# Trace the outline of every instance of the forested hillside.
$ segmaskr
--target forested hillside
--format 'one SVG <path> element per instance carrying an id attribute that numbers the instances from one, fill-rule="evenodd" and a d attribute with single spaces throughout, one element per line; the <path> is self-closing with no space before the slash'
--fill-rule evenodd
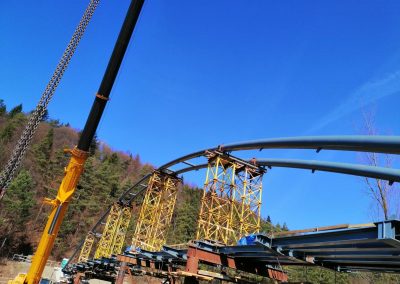
<path id="1" fill-rule="evenodd" d="M 10 185 L 4 198 L 0 204 L 0 232 L 1 256 L 7 256 L 13 253 L 19 253 L 30 254 L 37 243 L 47 218 L 49 209 L 47 205 L 42 205 L 43 197 L 54 197 L 63 175 L 63 171 L 70 157 L 64 153 L 64 149 L 69 149 L 76 145 L 79 133 L 67 125 L 62 124 L 57 121 L 46 118 L 40 125 L 24 160 L 23 165 L 16 177 Z M 151 165 L 142 163 L 139 156 L 111 150 L 107 145 L 96 140 L 92 144 L 89 158 L 63 224 L 53 252 L 53 257 L 58 258 L 63 256 L 76 246 L 104 210 L 127 188 L 153 169 Z M 3 101 L 0 101 L 0 168 L 3 168 L 27 120 L 27 115 L 23 113 L 21 104 L 7 111 Z"/>

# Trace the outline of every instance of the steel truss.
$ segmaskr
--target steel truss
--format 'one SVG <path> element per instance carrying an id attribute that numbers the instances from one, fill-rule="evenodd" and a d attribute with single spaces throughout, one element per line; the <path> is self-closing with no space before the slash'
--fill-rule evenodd
<path id="1" fill-rule="evenodd" d="M 131 217 L 131 206 L 118 203 L 114 203 L 107 218 L 107 221 L 102 234 L 95 253 L 94 258 L 109 257 L 113 254 L 121 253 L 127 230 Z"/>
<path id="2" fill-rule="evenodd" d="M 239 238 L 243 236 L 258 232 L 260 231 L 261 208 L 262 192 L 262 183 L 263 171 L 255 167 L 244 166 L 241 171 L 236 172 L 236 199 L 240 201 L 238 203 L 234 202 L 235 213 L 239 220 Z"/>
<path id="3" fill-rule="evenodd" d="M 130 206 L 125 205 L 120 208 L 120 216 L 119 221 L 114 239 L 112 246 L 112 254 L 117 254 L 122 253 L 122 251 L 124 244 L 126 234 L 128 229 L 132 214 L 132 207 Z"/>
<path id="4" fill-rule="evenodd" d="M 92 232 L 89 232 L 86 237 L 80 253 L 78 260 L 78 262 L 85 262 L 89 260 L 90 255 L 94 241 L 95 241 L 95 237 Z"/>
<path id="5" fill-rule="evenodd" d="M 215 151 L 208 154 L 209 160 L 198 222 L 198 226 L 196 235 L 196 239 L 205 239 L 218 241 L 227 244 L 234 244 L 244 235 L 259 232 L 260 226 L 260 213 L 262 189 L 262 182 L 263 170 L 255 165 L 222 153 Z"/>
<path id="6" fill-rule="evenodd" d="M 166 235 L 172 216 L 176 201 L 178 186 L 181 180 L 175 176 L 161 172 L 155 171 L 150 178 L 146 193 L 141 208 L 132 241 L 132 249 L 138 248 L 153 251 L 160 250 L 166 241 Z"/>

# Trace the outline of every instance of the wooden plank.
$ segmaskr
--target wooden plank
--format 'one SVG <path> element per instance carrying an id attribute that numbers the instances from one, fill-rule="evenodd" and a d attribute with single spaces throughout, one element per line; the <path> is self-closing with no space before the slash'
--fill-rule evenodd
<path id="1" fill-rule="evenodd" d="M 201 280 L 209 281 L 213 280 L 213 277 L 202 275 L 197 274 L 184 271 L 177 271 L 176 275 L 177 274 L 179 276 L 193 277 L 197 278 Z"/>

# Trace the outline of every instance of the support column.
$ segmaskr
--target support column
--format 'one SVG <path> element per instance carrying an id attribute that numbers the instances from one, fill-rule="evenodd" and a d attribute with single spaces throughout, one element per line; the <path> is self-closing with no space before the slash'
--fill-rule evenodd
<path id="1" fill-rule="evenodd" d="M 118 228 L 118 224 L 120 215 L 120 206 L 118 203 L 114 203 L 107 218 L 106 224 L 103 231 L 102 235 L 97 247 L 94 257 L 95 258 L 97 259 L 103 257 L 108 257 L 112 254 L 111 253 L 114 237 Z"/>
<path id="2" fill-rule="evenodd" d="M 132 207 L 129 205 L 123 205 L 125 206 L 121 206 L 120 211 L 119 221 L 117 227 L 116 234 L 115 234 L 112 246 L 111 254 L 118 254 L 122 253 L 123 248 L 126 234 L 128 229 L 131 218 L 132 212 Z"/>
<path id="3" fill-rule="evenodd" d="M 148 187 L 142 205 L 132 241 L 132 249 L 140 248 L 152 251 L 160 250 L 165 243 L 166 239 L 166 233 L 171 221 L 172 216 L 176 201 L 178 186 L 181 180 L 175 176 L 160 172 L 155 171 L 149 181 Z"/>
<path id="4" fill-rule="evenodd" d="M 217 241 L 230 245 L 236 243 L 242 236 L 253 233 L 259 232 L 260 226 L 260 216 L 262 185 L 262 177 L 264 170 L 253 164 L 223 153 L 218 151 L 208 153 L 209 161 L 207 171 L 206 180 L 204 186 L 200 209 L 196 239 L 205 239 Z"/>
<path id="5" fill-rule="evenodd" d="M 78 260 L 78 262 L 87 262 L 90 257 L 90 255 L 95 238 L 95 237 L 92 232 L 89 232 L 86 237 L 80 253 Z"/>
<path id="6" fill-rule="evenodd" d="M 233 226 L 238 229 L 237 238 L 240 238 L 246 235 L 260 232 L 261 207 L 262 193 L 262 179 L 264 171 L 260 168 L 249 165 L 246 165 L 238 170 L 235 176 L 236 188 L 236 202 L 233 203 L 235 207 L 235 214 L 236 216 L 235 221 L 239 223 Z"/>

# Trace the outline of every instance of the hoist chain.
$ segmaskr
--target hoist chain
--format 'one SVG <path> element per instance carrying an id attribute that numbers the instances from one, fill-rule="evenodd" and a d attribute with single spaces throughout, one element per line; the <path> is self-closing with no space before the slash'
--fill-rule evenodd
<path id="1" fill-rule="evenodd" d="M 91 0 L 84 13 L 78 25 L 53 74 L 43 93 L 39 102 L 35 110 L 31 114 L 27 124 L 16 145 L 10 158 L 7 163 L 5 168 L 0 175 L 0 198 L 1 200 L 5 192 L 19 167 L 34 134 L 46 111 L 48 105 L 76 49 L 94 12 L 97 7 L 100 0 Z"/>

